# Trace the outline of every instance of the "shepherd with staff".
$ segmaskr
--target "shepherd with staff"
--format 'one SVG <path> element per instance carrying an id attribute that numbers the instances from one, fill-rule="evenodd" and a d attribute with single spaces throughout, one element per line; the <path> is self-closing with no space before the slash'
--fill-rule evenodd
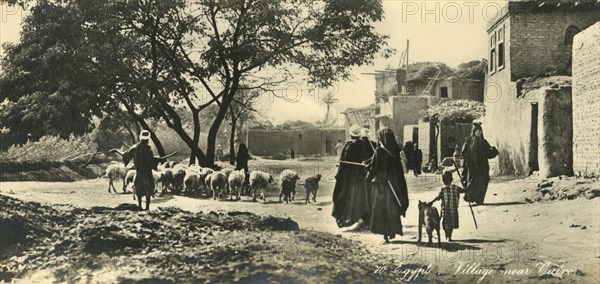
<path id="1" fill-rule="evenodd" d="M 393 239 L 396 234 L 403 235 L 401 216 L 405 216 L 406 211 L 409 205 L 408 190 L 400 158 L 400 147 L 396 141 L 395 135 L 391 129 L 387 128 L 382 128 L 377 133 L 378 141 L 378 145 L 372 160 L 368 168 L 368 172 L 366 181 L 371 184 L 373 191 L 373 199 L 371 219 L 371 232 L 384 235 L 385 243 L 389 243 L 389 239 Z"/>
<path id="2" fill-rule="evenodd" d="M 149 144 L 150 132 L 144 129 L 140 134 L 140 142 L 134 145 L 125 152 L 123 153 L 116 149 L 109 150 L 109 153 L 117 153 L 121 155 L 124 163 L 126 165 L 133 159 L 136 171 L 136 175 L 134 183 L 136 193 L 139 207 L 142 208 L 141 201 L 142 197 L 146 195 L 146 206 L 145 210 L 149 210 L 150 199 L 154 192 L 155 187 L 152 175 L 152 170 L 157 168 L 158 164 L 166 161 L 167 158 L 173 156 L 176 152 L 163 157 L 155 157 Z"/>

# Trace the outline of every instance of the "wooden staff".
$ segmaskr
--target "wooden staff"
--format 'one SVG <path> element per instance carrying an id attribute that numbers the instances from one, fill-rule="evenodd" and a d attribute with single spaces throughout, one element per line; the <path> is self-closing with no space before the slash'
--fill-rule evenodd
<path id="1" fill-rule="evenodd" d="M 173 156 L 178 152 L 176 151 L 175 151 L 172 153 L 167 155 L 160 157 L 162 156 L 154 156 L 154 158 L 159 159 L 166 159 Z M 112 149 L 108 151 L 109 155 L 111 153 L 116 153 L 122 156 L 125 155 L 120 150 L 116 149 Z"/>

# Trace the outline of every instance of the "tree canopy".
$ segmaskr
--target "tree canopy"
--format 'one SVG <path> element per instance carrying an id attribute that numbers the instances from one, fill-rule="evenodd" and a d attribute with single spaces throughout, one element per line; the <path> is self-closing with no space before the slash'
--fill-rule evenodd
<path id="1" fill-rule="evenodd" d="M 299 70 L 307 74 L 310 84 L 325 87 L 338 80 L 349 79 L 351 66 L 371 63 L 378 54 L 388 58 L 394 51 L 386 47 L 387 37 L 376 32 L 372 24 L 383 19 L 381 0 L 357 1 L 317 0 L 126 0 L 102 1 L 74 0 L 31 0 L 34 4 L 24 22 L 20 43 L 7 46 L 7 56 L 3 62 L 5 73 L 0 80 L 6 88 L 0 99 L 7 98 L 15 104 L 8 117 L 31 117 L 31 125 L 37 124 L 47 117 L 47 124 L 39 131 L 64 133 L 88 131 L 91 117 L 106 112 L 124 111 L 143 128 L 148 129 L 147 119 L 161 119 L 192 149 L 191 163 L 196 158 L 204 165 L 212 165 L 218 131 L 242 85 L 259 90 L 287 79 L 285 75 Z M 199 114 L 213 104 L 219 106 L 207 135 L 207 149 L 199 149 L 201 127 Z M 190 112 L 194 129 L 186 130 L 182 122 L 181 111 Z M 264 70 L 278 70 L 279 78 L 264 76 Z M 67 126 L 81 129 L 53 129 Z M 14 124 L 24 120 L 16 118 Z"/>

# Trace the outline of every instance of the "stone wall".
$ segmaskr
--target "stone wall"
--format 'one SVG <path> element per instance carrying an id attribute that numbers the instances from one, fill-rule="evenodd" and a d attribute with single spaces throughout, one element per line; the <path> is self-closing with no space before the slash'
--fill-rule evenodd
<path id="1" fill-rule="evenodd" d="M 576 174 L 592 176 L 600 176 L 600 21 L 594 25 L 576 35 L 574 40 L 573 49 L 573 161 L 573 167 Z"/>
<path id="2" fill-rule="evenodd" d="M 247 145 L 252 156 L 253 155 L 266 156 L 276 154 L 290 155 L 290 149 L 294 149 L 295 155 L 331 155 L 335 153 L 335 146 L 339 139 L 344 143 L 347 139 L 344 129 L 326 129 L 304 130 L 262 130 L 250 129 L 248 132 L 248 138 Z M 327 141 L 331 142 L 331 148 L 329 153 L 327 153 Z"/>

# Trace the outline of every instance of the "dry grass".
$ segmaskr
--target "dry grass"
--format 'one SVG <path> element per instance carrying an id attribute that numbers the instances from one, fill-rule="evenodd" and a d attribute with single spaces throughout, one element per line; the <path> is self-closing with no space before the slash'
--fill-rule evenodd
<path id="1" fill-rule="evenodd" d="M 75 159 L 82 159 L 89 158 L 88 154 L 92 154 L 97 152 L 97 146 L 91 134 L 80 136 L 72 136 L 68 139 L 64 139 L 54 136 L 44 136 L 39 141 L 33 142 L 29 142 L 21 146 L 12 146 L 5 152 L 0 152 L 0 163 L 5 164 L 36 163 L 46 163 L 71 161 Z"/>
<path id="2" fill-rule="evenodd" d="M 439 104 L 422 111 L 423 117 L 426 122 L 441 123 L 441 124 L 448 123 L 469 123 L 484 116 L 485 114 L 485 105 L 481 102 L 466 100 L 451 100 L 439 102 Z"/>

